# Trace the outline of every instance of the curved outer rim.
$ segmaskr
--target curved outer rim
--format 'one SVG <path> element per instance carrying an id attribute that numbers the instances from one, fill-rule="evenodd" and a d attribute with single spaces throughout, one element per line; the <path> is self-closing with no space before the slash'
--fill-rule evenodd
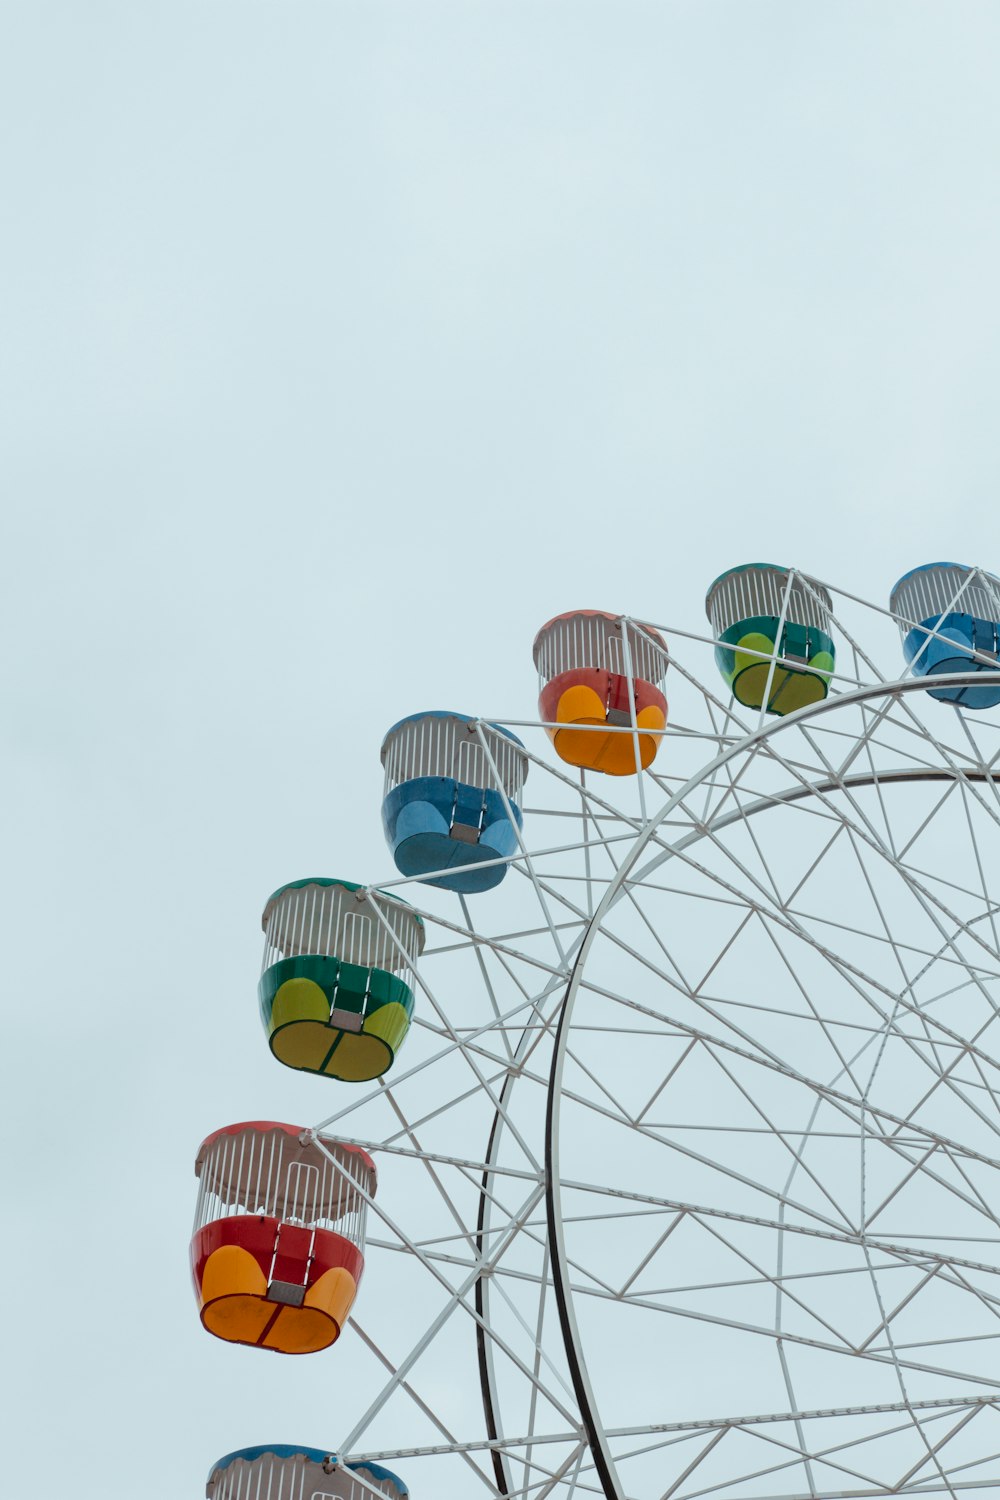
<path id="1" fill-rule="evenodd" d="M 548 1090 L 545 1135 L 546 1205 L 554 1291 L 567 1360 L 595 1468 L 607 1500 L 627 1500 L 606 1438 L 582 1352 L 580 1335 L 569 1287 L 569 1273 L 562 1225 L 559 1152 L 559 1110 L 569 1025 L 589 952 L 607 914 L 624 893 L 623 888 L 640 858 L 664 820 L 706 778 L 748 750 L 789 726 L 807 723 L 826 712 L 883 697 L 898 697 L 944 686 L 981 685 L 986 675 L 1000 686 L 1000 671 L 988 674 L 967 672 L 943 674 L 934 679 L 914 678 L 868 686 L 845 693 L 764 724 L 718 754 L 675 792 L 639 834 L 599 903 L 589 923 L 571 972 L 557 1026 Z M 795 787 L 796 794 L 762 798 L 756 810 L 823 791 L 825 780 L 809 787 Z M 876 778 L 880 781 L 954 779 L 955 772 L 894 773 Z M 681 848 L 704 835 L 697 829 L 676 847 Z M 654 858 L 655 865 L 670 857 L 670 848 Z M 988 779 L 984 774 L 966 773 L 971 781 Z M 745 816 L 744 810 L 726 816 L 726 822 Z"/>
<path id="2" fill-rule="evenodd" d="M 501 1403 L 497 1392 L 492 1340 L 487 1336 L 486 1327 L 489 1323 L 489 1277 L 479 1276 L 475 1289 L 476 1310 L 482 1320 L 476 1326 L 477 1348 L 482 1401 L 488 1438 L 493 1445 L 502 1442 L 501 1417 Z M 477 1250 L 482 1255 L 490 1225 L 492 1202 L 492 1179 L 499 1156 L 504 1127 L 504 1115 L 512 1085 L 521 1077 L 517 1067 L 507 1073 L 502 1086 L 490 1133 L 484 1169 L 481 1181 L 476 1233 Z M 493 1446 L 492 1451 L 494 1474 L 500 1496 L 510 1496 L 515 1488 L 510 1472 L 507 1454 L 501 1447 Z M 528 1025 L 523 1030 L 514 1053 L 514 1065 L 519 1064 L 529 1041 L 534 1037 L 536 1027 Z M 561 981 L 553 980 L 546 987 L 542 995 L 550 995 Z"/>
<path id="3" fill-rule="evenodd" d="M 496 1392 L 496 1378 L 492 1344 L 486 1333 L 486 1326 L 489 1322 L 489 1279 L 480 1275 L 475 1283 L 475 1310 L 482 1321 L 476 1324 L 477 1353 L 482 1402 L 488 1439 L 495 1445 L 501 1438 L 499 1415 L 500 1408 Z M 510 1086 L 516 1075 L 509 1072 L 503 1083 L 489 1139 L 486 1162 L 481 1181 L 476 1233 L 477 1252 L 482 1255 L 489 1227 L 491 1203 L 490 1185 L 503 1129 L 503 1116 L 500 1110 L 505 1109 Z M 507 1455 L 499 1446 L 491 1449 L 495 1481 L 500 1495 L 509 1496 L 514 1488 Z"/>

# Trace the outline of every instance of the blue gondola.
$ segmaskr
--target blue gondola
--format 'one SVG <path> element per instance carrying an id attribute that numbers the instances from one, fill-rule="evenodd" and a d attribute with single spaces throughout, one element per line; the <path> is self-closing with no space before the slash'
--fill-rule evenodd
<path id="1" fill-rule="evenodd" d="M 358 1474 L 392 1500 L 407 1500 L 408 1490 L 404 1482 L 389 1470 L 376 1463 L 341 1464 L 330 1451 L 283 1444 L 266 1444 L 233 1452 L 218 1460 L 208 1478 L 206 1489 L 207 1500 L 249 1500 L 250 1496 L 278 1500 L 302 1500 L 303 1496 L 321 1495 L 326 1500 L 374 1500 L 371 1491 L 354 1477 Z"/>
<path id="2" fill-rule="evenodd" d="M 900 629 L 905 658 L 914 675 L 929 676 L 957 672 L 997 672 L 1000 667 L 1000 580 L 978 568 L 950 562 L 934 562 L 912 569 L 899 580 L 891 591 L 889 605 Z M 932 697 L 977 711 L 1000 705 L 1000 682 L 929 690 Z"/>
<path id="3" fill-rule="evenodd" d="M 521 802 L 528 764 L 521 740 L 500 725 L 481 723 L 486 749 L 477 730 L 481 721 L 449 711 L 430 711 L 409 716 L 391 727 L 382 742 L 381 759 L 386 772 L 382 813 L 385 835 L 397 867 L 403 875 L 422 877 L 445 870 L 426 883 L 464 894 L 485 891 L 498 885 L 506 873 L 507 863 L 495 863 L 516 854 L 522 821 Z"/>

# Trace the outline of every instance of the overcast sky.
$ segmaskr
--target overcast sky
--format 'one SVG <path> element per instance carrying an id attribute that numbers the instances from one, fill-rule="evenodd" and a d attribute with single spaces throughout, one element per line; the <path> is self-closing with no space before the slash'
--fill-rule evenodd
<path id="1" fill-rule="evenodd" d="M 791 563 L 882 603 L 903 570 L 941 556 L 997 567 L 1000 205 L 1000 11 L 993 3 L 510 0 L 0 0 L 0 442 L 2 446 L 4 877 L 7 947 L 4 1066 L 7 1352 L 14 1351 L 7 1491 L 32 1494 L 42 1469 L 78 1500 L 198 1496 L 214 1457 L 244 1440 L 330 1441 L 296 1406 L 306 1383 L 344 1381 L 342 1354 L 254 1366 L 266 1421 L 227 1372 L 259 1357 L 216 1344 L 199 1329 L 185 1268 L 197 1141 L 227 1120 L 262 1115 L 305 1123 L 327 1112 L 323 1085 L 278 1068 L 255 1027 L 260 907 L 281 881 L 320 871 L 376 882 L 392 870 L 378 827 L 379 741 L 390 722 L 428 706 L 524 719 L 535 706 L 530 640 L 540 622 L 569 607 L 612 608 L 698 631 L 706 586 L 725 567 L 760 558 Z"/>

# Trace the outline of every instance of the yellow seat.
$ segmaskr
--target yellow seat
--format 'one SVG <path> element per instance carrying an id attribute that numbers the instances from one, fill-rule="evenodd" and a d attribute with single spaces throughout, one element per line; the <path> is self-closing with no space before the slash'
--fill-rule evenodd
<path id="1" fill-rule="evenodd" d="M 333 1267 L 322 1274 L 305 1295 L 305 1305 L 318 1309 L 335 1320 L 339 1330 L 343 1327 L 357 1292 L 357 1283 L 346 1267 Z"/>
<path id="2" fill-rule="evenodd" d="M 597 693 L 587 685 L 577 684 L 567 689 L 560 697 L 556 716 L 559 724 L 594 725 L 595 729 L 557 729 L 552 734 L 554 746 L 561 759 L 572 765 L 620 776 L 636 774 L 636 753 L 635 736 L 618 731 L 601 735 L 595 728 L 607 724 L 606 708 Z M 663 730 L 667 721 L 658 705 L 648 705 L 637 713 L 636 722 L 639 729 Z M 658 747 L 658 735 L 639 734 L 639 764 L 645 770 L 655 758 Z"/>

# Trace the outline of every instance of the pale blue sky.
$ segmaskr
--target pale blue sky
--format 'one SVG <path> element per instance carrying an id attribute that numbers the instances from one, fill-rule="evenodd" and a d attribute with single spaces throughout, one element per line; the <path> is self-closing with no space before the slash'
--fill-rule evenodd
<path id="1" fill-rule="evenodd" d="M 758 557 L 793 563 L 881 602 L 903 570 L 941 555 L 997 567 L 1000 206 L 1000 11 L 993 3 L 507 0 L 196 0 L 0 0 L 0 438 L 5 504 L 2 594 L 8 1019 L 4 1090 L 12 1219 L 4 1344 L 15 1351 L 9 1493 L 30 1494 L 39 1454 L 69 1455 L 78 1500 L 140 1492 L 150 1500 L 199 1495 L 207 1466 L 224 1449 L 266 1438 L 327 1442 L 298 1408 L 305 1390 L 345 1378 L 335 1350 L 311 1370 L 226 1349 L 200 1332 L 184 1269 L 197 1141 L 231 1117 L 317 1118 L 320 1088 L 276 1067 L 254 1027 L 259 907 L 277 883 L 315 870 L 374 880 L 390 869 L 377 821 L 379 739 L 391 721 L 428 705 L 523 718 L 533 712 L 532 634 L 567 607 L 608 607 L 700 630 L 705 587 L 723 568 Z M 133 1323 L 144 1276 L 163 1288 L 138 1336 Z M 258 1379 L 271 1384 L 267 1422 L 246 1411 Z"/>

